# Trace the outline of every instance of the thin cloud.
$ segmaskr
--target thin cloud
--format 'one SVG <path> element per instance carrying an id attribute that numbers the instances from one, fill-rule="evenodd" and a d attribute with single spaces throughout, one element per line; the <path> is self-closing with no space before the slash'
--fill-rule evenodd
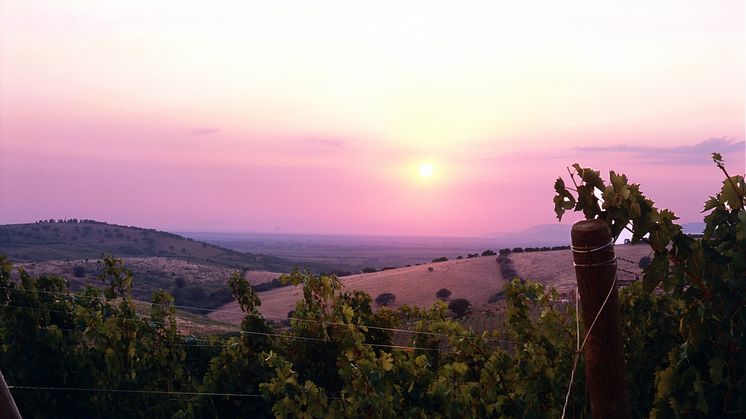
<path id="1" fill-rule="evenodd" d="M 221 130 L 217 128 L 199 128 L 191 131 L 192 135 L 210 135 L 219 133 Z"/>
<path id="2" fill-rule="evenodd" d="M 632 158 L 644 159 L 662 163 L 679 164 L 709 164 L 711 160 L 709 155 L 714 152 L 725 154 L 740 152 L 742 155 L 746 147 L 746 142 L 722 137 L 724 138 L 712 138 L 693 145 L 688 145 L 668 147 L 638 146 L 627 145 L 605 146 L 599 147 L 595 146 L 575 147 L 576 151 L 593 153 L 596 152 L 606 152 L 627 154 Z"/>
<path id="3" fill-rule="evenodd" d="M 342 147 L 348 142 L 341 139 L 330 139 L 312 138 L 307 140 L 311 144 L 323 146 L 331 148 L 337 148 Z"/>

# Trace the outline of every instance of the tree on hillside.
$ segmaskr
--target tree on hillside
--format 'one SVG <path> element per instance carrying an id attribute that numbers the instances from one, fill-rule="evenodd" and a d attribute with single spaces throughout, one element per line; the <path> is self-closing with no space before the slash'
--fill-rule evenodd
<path id="1" fill-rule="evenodd" d="M 81 278 L 85 277 L 86 273 L 86 268 L 80 265 L 76 265 L 73 269 L 73 275 L 77 278 Z"/>
<path id="2" fill-rule="evenodd" d="M 396 296 L 392 293 L 381 293 L 376 297 L 375 301 L 378 306 L 388 306 L 394 303 L 396 299 Z"/>
<path id="3" fill-rule="evenodd" d="M 639 263 L 638 265 L 640 269 L 645 269 L 649 266 L 651 262 L 651 258 L 648 256 L 644 256 L 640 258 Z"/>
<path id="4" fill-rule="evenodd" d="M 449 289 L 445 288 L 440 288 L 436 293 L 436 297 L 439 299 L 444 301 L 448 299 L 452 293 Z"/>
<path id="5" fill-rule="evenodd" d="M 457 317 L 462 317 L 469 311 L 471 307 L 471 303 L 466 299 L 462 298 L 452 300 L 449 304 L 447 309 L 451 310 Z"/>

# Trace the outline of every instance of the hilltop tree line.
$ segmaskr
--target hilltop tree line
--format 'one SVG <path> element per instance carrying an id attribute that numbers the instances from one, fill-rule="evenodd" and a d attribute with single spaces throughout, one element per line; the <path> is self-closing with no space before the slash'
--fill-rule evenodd
<path id="1" fill-rule="evenodd" d="M 475 334 L 451 317 L 443 301 L 428 308 L 372 309 L 373 299 L 364 292 L 344 290 L 337 277 L 296 271 L 280 279 L 304 291 L 285 329 L 274 328 L 259 312 L 261 301 L 245 279 L 236 273 L 227 283 L 244 316 L 239 331 L 232 335 L 195 338 L 178 332 L 172 297 L 158 292 L 146 312 L 139 311 L 131 296 L 133 276 L 118 259 L 105 258 L 100 279 L 105 289 L 90 287 L 73 294 L 60 277 L 28 275 L 21 269 L 15 278 L 8 260 L 0 256 L 0 364 L 22 413 L 30 417 L 147 417 L 151 418 L 272 417 L 464 417 L 536 418 L 560 417 L 571 372 L 576 339 L 574 304 L 560 303 L 557 292 L 534 282 L 514 280 L 505 287 L 505 310 L 495 333 Z M 556 181 L 555 208 L 559 217 L 570 210 L 606 221 L 615 235 L 629 227 L 634 242 L 645 242 L 654 252 L 642 280 L 620 290 L 626 362 L 634 417 L 675 418 L 740 417 L 746 409 L 746 212 L 744 176 L 726 176 L 721 191 L 707 201 L 704 238 L 700 241 L 684 234 L 670 211 L 659 209 L 622 175 L 611 172 L 608 185 L 595 171 L 575 165 L 573 190 Z M 589 417 L 581 358 L 575 378 L 575 388 L 567 400 L 572 417 Z M 726 172 L 718 155 L 714 161 Z"/>
<path id="2" fill-rule="evenodd" d="M 79 219 L 75 218 L 63 219 L 55 219 L 51 218 L 49 219 L 44 219 L 35 221 L 36 224 L 59 223 L 68 223 L 75 224 L 79 223 L 98 224 L 109 225 L 109 223 L 95 220 L 91 219 Z"/>

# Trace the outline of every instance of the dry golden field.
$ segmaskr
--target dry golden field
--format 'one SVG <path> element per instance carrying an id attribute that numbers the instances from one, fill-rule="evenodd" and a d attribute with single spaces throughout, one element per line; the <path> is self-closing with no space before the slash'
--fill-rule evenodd
<path id="1" fill-rule="evenodd" d="M 476 307 L 486 304 L 489 297 L 502 289 L 505 282 L 500 274 L 499 268 L 494 256 L 484 257 L 425 264 L 373 273 L 348 276 L 341 279 L 346 290 L 363 290 L 374 298 L 381 293 L 390 292 L 396 295 L 396 302 L 391 306 L 395 307 L 403 304 L 421 306 L 428 306 L 437 301 L 435 294 L 440 288 L 447 288 L 452 291 L 451 299 L 458 298 L 466 298 Z M 268 320 L 278 320 L 285 319 L 289 311 L 293 310 L 296 302 L 302 295 L 301 288 L 283 287 L 259 293 L 262 303 L 260 310 Z M 235 302 L 230 302 L 209 315 L 213 319 L 236 323 L 240 322 L 242 317 Z"/>
<path id="2" fill-rule="evenodd" d="M 277 272 L 261 271 L 247 271 L 244 275 L 245 279 L 251 284 L 254 285 L 266 282 L 269 282 L 283 274 Z"/>
<path id="3" fill-rule="evenodd" d="M 554 251 L 523 253 L 515 253 L 510 255 L 519 276 L 526 280 L 536 281 L 555 288 L 563 294 L 574 290 L 576 282 L 572 253 L 570 249 Z M 627 279 L 631 280 L 635 279 L 635 275 L 622 271 L 640 272 L 638 265 L 640 258 L 649 255 L 651 249 L 646 245 L 616 245 L 615 249 L 619 271 L 619 278 L 623 280 Z"/>
<path id="4" fill-rule="evenodd" d="M 394 307 L 404 304 L 420 306 L 428 306 L 437 301 L 434 293 L 441 288 L 449 288 L 452 292 L 450 299 L 466 298 L 478 309 L 485 306 L 489 297 L 501 290 L 507 281 L 502 277 L 495 256 L 476 258 L 426 264 L 371 273 L 354 275 L 341 278 L 346 290 L 363 290 L 374 298 L 385 291 L 397 295 Z M 565 294 L 574 290 L 576 281 L 570 250 L 524 253 L 514 253 L 510 255 L 519 276 L 525 279 L 541 282 Z M 275 321 L 285 319 L 302 295 L 300 288 L 285 287 L 259 293 L 262 303 L 260 310 L 267 319 Z M 635 275 L 623 271 L 639 272 L 638 263 L 641 257 L 649 255 L 649 246 L 616 245 L 615 249 L 618 257 L 619 279 L 634 279 Z M 235 324 L 241 321 L 242 316 L 236 302 L 226 304 L 208 316 L 213 319 Z"/>

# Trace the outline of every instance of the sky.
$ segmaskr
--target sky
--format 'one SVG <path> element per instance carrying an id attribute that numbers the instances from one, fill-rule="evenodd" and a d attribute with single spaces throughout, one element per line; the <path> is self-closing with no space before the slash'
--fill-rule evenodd
<path id="1" fill-rule="evenodd" d="M 174 231 L 258 232 L 449 236 L 473 236 L 555 222 L 552 201 L 554 179 L 575 162 L 600 170 L 624 172 L 661 206 L 672 209 L 684 222 L 701 221 L 702 202 L 718 190 L 723 179 L 708 154 L 721 151 L 732 173 L 744 173 L 746 106 L 746 4 L 742 1 L 468 1 L 273 1 L 0 1 L 0 223 L 18 223 L 50 218 L 85 218 Z"/>

